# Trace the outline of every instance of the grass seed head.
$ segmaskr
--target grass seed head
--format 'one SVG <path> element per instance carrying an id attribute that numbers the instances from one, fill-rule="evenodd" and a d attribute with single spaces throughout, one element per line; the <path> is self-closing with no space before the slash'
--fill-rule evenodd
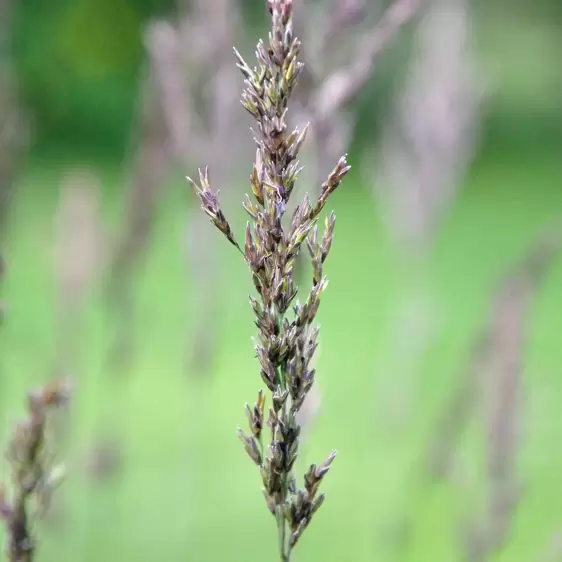
<path id="1" fill-rule="evenodd" d="M 243 248 L 239 245 L 211 187 L 208 170 L 199 173 L 199 184 L 188 178 L 212 224 L 240 251 L 249 269 L 257 295 L 249 297 L 259 335 L 254 348 L 260 365 L 260 378 L 272 395 L 267 420 L 264 424 L 265 396 L 261 390 L 253 407 L 245 405 L 250 434 L 239 429 L 238 434 L 249 457 L 259 466 L 267 508 L 277 520 L 281 560 L 289 561 L 292 549 L 325 499 L 318 489 L 334 458 L 335 452 L 318 466 L 312 465 L 304 477 L 304 487 L 298 489 L 293 471 L 298 458 L 301 428 L 298 414 L 314 383 L 316 372 L 311 363 L 317 348 L 318 328 L 314 323 L 320 304 L 321 295 L 328 285 L 323 267 L 332 246 L 335 224 L 334 212 L 326 218 L 323 231 L 319 233 L 318 222 L 319 215 L 350 169 L 345 156 L 341 157 L 321 188 L 318 200 L 313 205 L 307 196 L 296 207 L 287 228 L 284 219 L 301 168 L 298 157 L 306 138 L 308 127 L 288 131 L 287 118 L 290 99 L 304 65 L 299 59 L 301 44 L 293 32 L 293 0 L 267 0 L 267 8 L 271 16 L 271 29 L 266 42 L 259 40 L 256 50 L 257 65 L 253 69 L 235 49 L 236 64 L 243 76 L 245 86 L 241 99 L 242 106 L 256 121 L 254 132 L 256 154 L 250 177 L 251 194 L 246 195 L 243 206 L 250 219 L 246 226 Z M 311 289 L 303 304 L 296 301 L 297 289 L 294 278 L 295 261 L 305 245 L 313 270 Z M 264 446 L 264 427 L 269 428 L 270 441 Z"/>

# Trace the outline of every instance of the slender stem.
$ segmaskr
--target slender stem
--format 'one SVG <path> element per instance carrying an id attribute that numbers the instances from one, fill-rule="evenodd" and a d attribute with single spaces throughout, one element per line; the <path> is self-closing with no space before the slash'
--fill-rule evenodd
<path id="1" fill-rule="evenodd" d="M 281 562 L 290 562 L 290 549 L 287 542 L 286 537 L 286 532 L 287 524 L 285 518 L 280 505 L 277 515 L 278 530 L 279 540 L 279 546 L 280 556 Z"/>
<path id="2" fill-rule="evenodd" d="M 279 540 L 279 546 L 280 556 L 281 562 L 288 562 L 289 558 L 285 551 L 285 542 L 286 544 L 285 535 L 285 528 L 286 526 L 283 515 L 280 508 L 279 509 L 277 515 L 278 532 Z"/>
<path id="3" fill-rule="evenodd" d="M 10 562 L 31 562 L 34 558 L 33 539 L 30 532 L 27 509 L 27 504 L 30 494 L 30 490 L 26 488 L 20 488 L 17 492 L 17 497 L 14 503 L 14 511 L 8 526 L 8 540 L 7 557 Z"/>
<path id="4" fill-rule="evenodd" d="M 282 502 L 278 509 L 278 524 L 279 542 L 281 562 L 290 562 L 290 550 L 286 536 L 287 524 L 286 518 L 283 510 L 287 500 L 288 492 L 288 476 L 287 472 L 283 471 L 281 478 Z M 285 403 L 282 409 L 282 418 L 287 419 L 287 404 Z M 286 388 L 286 383 L 283 376 L 283 387 Z"/>

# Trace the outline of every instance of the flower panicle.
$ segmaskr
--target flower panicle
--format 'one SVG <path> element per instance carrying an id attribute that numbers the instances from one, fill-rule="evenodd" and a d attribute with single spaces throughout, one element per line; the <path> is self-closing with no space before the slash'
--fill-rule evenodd
<path id="1" fill-rule="evenodd" d="M 6 554 L 11 562 L 31 561 L 35 548 L 35 537 L 33 536 L 31 523 L 34 516 L 38 516 L 48 508 L 54 491 L 65 478 L 65 465 L 53 463 L 53 455 L 49 452 L 48 433 L 48 418 L 53 411 L 63 407 L 68 403 L 73 388 L 68 379 L 59 378 L 42 388 L 31 390 L 27 396 L 27 417 L 16 425 L 12 434 L 6 454 L 10 465 L 11 479 L 9 488 L 0 482 L 0 517 L 4 522 L 7 530 Z M 38 509 L 32 510 L 33 502 Z"/>
<path id="2" fill-rule="evenodd" d="M 308 126 L 288 131 L 287 118 L 290 98 L 303 68 L 299 58 L 301 43 L 293 32 L 293 0 L 267 0 L 267 8 L 271 16 L 271 29 L 266 42 L 259 40 L 256 50 L 256 66 L 251 67 L 235 48 L 236 64 L 245 80 L 241 104 L 257 123 L 253 130 L 256 153 L 249 180 L 252 193 L 246 195 L 243 207 L 249 218 L 245 231 L 243 245 L 239 245 L 210 185 L 208 171 L 200 172 L 199 183 L 189 180 L 210 220 L 242 254 L 251 274 L 257 295 L 249 297 L 258 332 L 254 347 L 262 382 L 270 393 L 267 409 L 265 394 L 260 389 L 255 404 L 245 406 L 249 432 L 237 430 L 248 457 L 259 467 L 266 506 L 277 521 L 281 559 L 288 562 L 292 549 L 325 499 L 318 490 L 335 457 L 335 451 L 321 465 L 312 465 L 304 476 L 303 486 L 298 488 L 294 468 L 298 457 L 301 428 L 297 416 L 315 381 L 316 373 L 312 360 L 318 345 L 319 328 L 315 324 L 321 296 L 328 284 L 323 266 L 332 247 L 336 217 L 332 212 L 324 219 L 324 228 L 320 231 L 318 221 L 329 197 L 335 192 L 350 169 L 346 156 L 342 156 L 322 186 L 318 200 L 312 204 L 307 196 L 295 207 L 288 226 L 284 220 L 302 166 L 299 161 L 300 151 L 307 137 Z M 295 260 L 303 248 L 307 250 L 312 266 L 312 286 L 304 302 L 297 301 L 297 288 L 294 281 Z"/>

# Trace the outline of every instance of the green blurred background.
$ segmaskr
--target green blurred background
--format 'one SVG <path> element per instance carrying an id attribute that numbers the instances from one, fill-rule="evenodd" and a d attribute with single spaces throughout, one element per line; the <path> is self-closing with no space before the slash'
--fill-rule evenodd
<path id="1" fill-rule="evenodd" d="M 466 472 L 459 483 L 442 484 L 426 494 L 417 490 L 418 459 L 456 376 L 469 357 L 472 338 L 485 319 L 493 289 L 509 265 L 522 256 L 544 224 L 562 212 L 562 5 L 559 0 L 482 0 L 476 4 L 478 46 L 493 84 L 477 158 L 443 225 L 430 260 L 428 275 L 439 301 L 440 328 L 416 373 L 416 397 L 407 427 L 396 429 L 388 422 L 382 393 L 394 376 L 383 368 L 391 323 L 408 276 L 383 226 L 369 187 L 355 171 L 331 203 L 338 215 L 335 244 L 326 270 L 331 282 L 320 309 L 321 351 L 318 367 L 323 402 L 310 439 L 304 445 L 301 469 L 337 448 L 339 455 L 324 487 L 329 497 L 295 553 L 295 561 L 435 561 L 460 559 L 461 522 L 485 501 L 481 463 L 484 436 L 477 419 L 459 445 Z M 188 297 L 195 288 L 185 264 L 182 236 L 190 200 L 182 173 L 176 173 L 161 198 L 157 223 L 136 286 L 138 352 L 131 373 L 110 372 L 106 360 L 113 332 L 103 304 L 101 284 L 93 290 L 83 317 L 83 361 L 69 423 L 71 436 L 65 448 L 71 474 L 61 490 L 61 523 L 45 521 L 39 560 L 75 561 L 134 560 L 260 561 L 275 559 L 275 524 L 263 505 L 258 475 L 235 437 L 235 428 L 244 422 L 243 403 L 252 401 L 260 383 L 250 339 L 255 332 L 247 299 L 251 284 L 246 268 L 226 244 L 220 244 L 219 345 L 210 377 L 188 377 L 185 373 L 185 351 L 194 330 Z M 103 215 L 110 233 L 119 225 L 130 168 L 130 148 L 140 76 L 145 64 L 141 38 L 143 23 L 174 8 L 169 0 L 27 0 L 16 5 L 11 29 L 15 67 L 23 99 L 34 116 L 37 138 L 16 180 L 5 250 L 9 270 L 2 291 L 10 307 L 2 332 L 0 399 L 2 437 L 21 412 L 24 389 L 49 379 L 57 344 L 56 285 L 50 247 L 62 173 L 71 166 L 88 166 L 101 178 Z M 521 471 L 525 488 L 506 548 L 494 558 L 518 562 L 540 559 L 552 536 L 562 526 L 562 345 L 562 263 L 552 269 L 534 308 L 524 366 Z M 379 70 L 355 106 L 360 124 L 350 156 L 351 164 L 369 149 L 392 98 L 408 34 L 382 57 Z M 100 435 L 114 437 L 122 455 L 120 469 L 108 479 L 95 480 L 83 469 L 90 449 Z M 248 36 L 263 32 L 261 0 L 246 0 Z M 413 519 L 413 536 L 408 549 L 398 549 L 396 524 L 406 513 Z M 232 220 L 239 229 L 244 221 L 241 213 Z M 200 236 L 219 236 L 209 228 Z"/>

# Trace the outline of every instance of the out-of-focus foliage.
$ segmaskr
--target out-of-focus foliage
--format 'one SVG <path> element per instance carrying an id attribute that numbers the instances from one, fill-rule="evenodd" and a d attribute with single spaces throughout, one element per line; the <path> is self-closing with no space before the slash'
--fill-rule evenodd
<path id="1" fill-rule="evenodd" d="M 143 64 L 142 29 L 148 18 L 174 12 L 175 4 L 172 0 L 27 0 L 17 6 L 12 28 L 16 68 L 20 77 L 24 98 L 36 114 L 39 138 L 73 147 L 105 147 L 118 158 L 127 144 L 129 127 L 134 112 L 139 74 Z M 562 125 L 551 117 L 562 110 L 562 70 L 556 56 L 562 49 L 562 35 L 557 31 L 562 23 L 562 4 L 557 0 L 536 0 L 531 3 L 522 1 L 486 0 L 477 2 L 477 44 L 491 79 L 490 87 L 495 95 L 489 108 L 487 126 L 494 139 L 515 138 L 553 129 L 556 135 Z M 370 137 L 385 113 L 408 53 L 410 34 L 406 30 L 390 51 L 382 57 L 372 82 L 355 105 L 359 113 L 358 142 Z M 245 18 L 250 36 L 263 24 L 262 0 L 244 0 Z"/>
<path id="2" fill-rule="evenodd" d="M 147 0 L 31 0 L 18 6 L 12 27 L 15 62 L 19 74 L 23 96 L 36 114 L 40 137 L 81 144 L 109 144 L 113 147 L 123 146 L 133 111 L 138 75 L 143 56 L 141 41 L 142 24 L 150 16 L 165 9 L 170 3 Z"/>

